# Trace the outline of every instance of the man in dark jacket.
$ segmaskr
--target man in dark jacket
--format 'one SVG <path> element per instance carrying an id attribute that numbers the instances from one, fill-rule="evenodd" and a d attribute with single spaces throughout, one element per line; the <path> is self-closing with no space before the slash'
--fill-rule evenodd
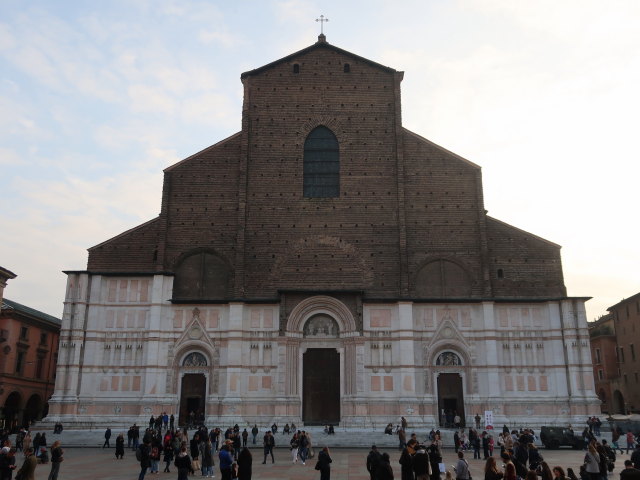
<path id="1" fill-rule="evenodd" d="M 633 467 L 633 463 L 629 460 L 625 460 L 624 464 L 625 468 L 620 472 L 620 480 L 640 480 L 640 470 Z"/>
<path id="2" fill-rule="evenodd" d="M 143 480 L 146 474 L 147 469 L 151 466 L 150 451 L 150 442 L 145 442 L 138 447 L 140 451 L 140 463 L 141 469 L 138 480 Z"/>
<path id="3" fill-rule="evenodd" d="M 275 440 L 274 436 L 271 431 L 267 431 L 263 439 L 264 459 L 262 463 L 266 465 L 267 456 L 270 455 L 273 463 L 275 462 L 273 454 L 273 449 L 275 445 Z"/>
<path id="4" fill-rule="evenodd" d="M 416 447 L 416 451 L 412 459 L 412 464 L 415 475 L 416 480 L 428 480 L 431 473 L 430 462 L 429 456 L 425 446 L 420 445 Z"/>
<path id="5" fill-rule="evenodd" d="M 367 470 L 370 474 L 371 480 L 376 480 L 376 471 L 380 464 L 381 458 L 381 454 L 379 453 L 376 445 L 372 445 L 371 450 L 367 457 L 366 466 Z"/>
<path id="6" fill-rule="evenodd" d="M 103 448 L 108 447 L 106 448 L 110 448 L 110 444 L 111 430 L 110 428 L 107 428 L 104 435 L 105 441 L 103 445 Z"/>

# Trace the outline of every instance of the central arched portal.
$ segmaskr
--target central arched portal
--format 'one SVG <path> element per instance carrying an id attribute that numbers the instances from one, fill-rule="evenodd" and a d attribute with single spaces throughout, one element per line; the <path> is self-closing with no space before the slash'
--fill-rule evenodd
<path id="1" fill-rule="evenodd" d="M 464 408 L 464 401 L 462 377 L 457 373 L 440 373 L 437 378 L 438 398 L 438 409 L 440 416 L 440 426 L 446 428 L 452 428 L 456 426 L 454 420 L 456 416 L 460 416 L 460 423 L 457 427 L 464 426 L 465 413 Z"/>
<path id="2" fill-rule="evenodd" d="M 335 348 L 309 348 L 303 355 L 303 410 L 302 414 L 305 425 L 316 425 L 337 424 L 340 420 L 340 357 Z"/>
<path id="3" fill-rule="evenodd" d="M 206 378 L 204 374 L 200 373 L 188 373 L 183 375 L 181 389 L 180 404 L 179 425 L 185 426 L 189 425 L 193 426 L 199 424 L 200 420 L 204 420 L 205 412 L 206 386 Z"/>

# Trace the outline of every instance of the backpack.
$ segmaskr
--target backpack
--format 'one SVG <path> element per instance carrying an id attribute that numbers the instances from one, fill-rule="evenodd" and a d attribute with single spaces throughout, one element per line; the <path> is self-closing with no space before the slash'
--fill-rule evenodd
<path id="1" fill-rule="evenodd" d="M 142 460 L 142 452 L 141 447 L 138 447 L 136 450 L 135 454 L 137 462 Z"/>

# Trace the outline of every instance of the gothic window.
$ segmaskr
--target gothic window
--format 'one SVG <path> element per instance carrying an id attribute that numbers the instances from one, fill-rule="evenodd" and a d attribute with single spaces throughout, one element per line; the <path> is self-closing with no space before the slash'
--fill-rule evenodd
<path id="1" fill-rule="evenodd" d="M 175 270 L 173 297 L 176 299 L 195 299 L 206 300 L 223 299 L 227 297 L 227 290 L 229 278 L 229 274 L 228 269 L 224 261 L 216 255 L 206 252 L 198 252 L 183 259 Z"/>
<path id="2" fill-rule="evenodd" d="M 293 72 L 294 74 L 298 74 L 300 70 L 299 64 L 293 64 Z"/>
<path id="3" fill-rule="evenodd" d="M 303 188 L 304 198 L 325 198 L 338 197 L 340 193 L 340 178 L 339 145 L 336 137 L 331 130 L 323 126 L 318 126 L 306 138 L 304 146 L 304 162 L 303 171 L 304 175 Z"/>
<path id="4" fill-rule="evenodd" d="M 457 366 L 462 365 L 461 359 L 456 353 L 452 352 L 443 352 L 437 357 L 436 362 L 436 366 Z"/>
<path id="5" fill-rule="evenodd" d="M 469 297 L 472 292 L 472 288 L 471 281 L 466 271 L 456 263 L 444 259 L 440 259 L 429 263 L 422 267 L 416 276 L 415 288 L 416 296 L 426 298 Z"/>
<path id="6" fill-rule="evenodd" d="M 198 352 L 192 352 L 186 356 L 183 362 L 183 366 L 189 367 L 190 366 L 207 366 L 207 361 L 206 357 L 202 354 Z"/>
<path id="7" fill-rule="evenodd" d="M 344 73 L 350 73 L 350 65 L 349 63 L 345 63 L 343 69 Z"/>

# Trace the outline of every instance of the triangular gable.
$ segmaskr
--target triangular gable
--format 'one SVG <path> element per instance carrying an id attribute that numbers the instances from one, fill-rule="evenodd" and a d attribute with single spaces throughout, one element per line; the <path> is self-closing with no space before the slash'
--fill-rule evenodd
<path id="1" fill-rule="evenodd" d="M 453 152 L 452 152 L 437 144 L 403 127 L 403 130 L 409 135 L 424 143 L 426 143 L 435 148 L 442 151 L 447 154 L 463 162 L 472 167 L 478 169 L 482 168 L 478 165 Z"/>
<path id="2" fill-rule="evenodd" d="M 241 74 L 241 79 L 261 73 L 279 64 L 288 62 L 294 58 L 305 54 L 317 49 L 329 49 L 358 61 L 362 62 L 389 73 L 397 73 L 395 69 L 388 67 L 352 53 L 330 44 L 325 40 L 323 35 L 320 34 L 318 42 L 310 46 L 270 63 L 256 69 L 245 72 Z"/>
<path id="3" fill-rule="evenodd" d="M 183 344 L 192 344 L 195 342 L 202 344 L 208 348 L 210 352 L 214 352 L 216 348 L 210 336 L 206 334 L 206 330 L 200 318 L 200 309 L 196 307 L 192 310 L 192 319 L 187 325 L 182 334 L 172 347 L 174 352 L 178 351 Z"/>

